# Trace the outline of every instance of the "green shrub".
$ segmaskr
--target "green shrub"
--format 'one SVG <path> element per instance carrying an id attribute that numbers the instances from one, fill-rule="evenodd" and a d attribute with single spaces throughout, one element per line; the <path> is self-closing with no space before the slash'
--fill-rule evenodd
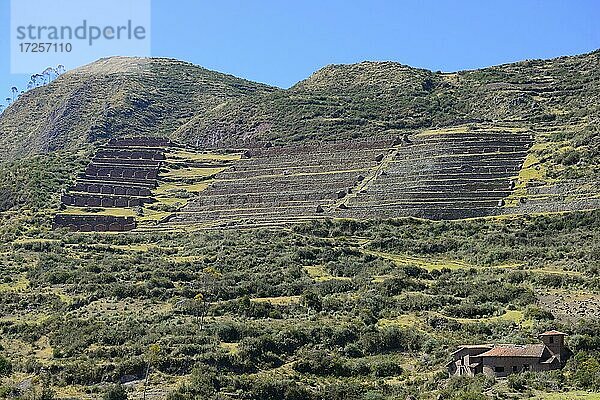
<path id="1" fill-rule="evenodd" d="M 110 385 L 106 391 L 105 391 L 103 396 L 103 400 L 127 400 L 128 396 L 126 391 L 123 385 L 117 384 L 113 385 Z"/>
<path id="2" fill-rule="evenodd" d="M 7 376 L 11 374 L 12 370 L 12 366 L 11 361 L 4 357 L 5 356 L 0 355 L 0 376 Z"/>

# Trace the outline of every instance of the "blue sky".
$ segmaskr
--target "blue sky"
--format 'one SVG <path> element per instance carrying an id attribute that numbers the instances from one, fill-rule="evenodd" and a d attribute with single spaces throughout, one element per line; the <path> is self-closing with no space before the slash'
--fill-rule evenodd
<path id="1" fill-rule="evenodd" d="M 367 0 L 363 1 L 341 0 L 223 0 L 215 1 L 193 0 L 152 0 L 151 52 L 153 56 L 171 57 L 189 61 L 207 68 L 282 87 L 288 87 L 325 65 L 333 63 L 351 63 L 366 60 L 390 60 L 433 70 L 451 71 L 477 68 L 525 59 L 544 58 L 583 53 L 600 48 L 600 0 L 502 0 L 455 1 L 445 0 Z M 25 86 L 29 77 L 10 74 L 9 34 L 10 10 L 9 0 L 0 0 L 0 100 L 8 96 L 12 85 Z"/>

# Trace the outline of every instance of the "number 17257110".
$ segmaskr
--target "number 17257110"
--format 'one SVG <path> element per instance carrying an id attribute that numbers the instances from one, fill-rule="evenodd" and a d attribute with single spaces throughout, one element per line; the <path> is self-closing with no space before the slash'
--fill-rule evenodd
<path id="1" fill-rule="evenodd" d="M 65 43 L 42 43 L 34 42 L 30 43 L 24 42 L 19 44 L 21 53 L 67 53 L 72 51 L 72 44 L 67 42 Z"/>

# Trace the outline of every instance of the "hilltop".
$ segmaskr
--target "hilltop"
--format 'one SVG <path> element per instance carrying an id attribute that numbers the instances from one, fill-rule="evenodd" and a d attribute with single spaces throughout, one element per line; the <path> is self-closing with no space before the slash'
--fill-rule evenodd
<path id="1" fill-rule="evenodd" d="M 366 62 L 350 65 L 333 65 L 325 67 L 288 90 L 280 90 L 231 102 L 201 118 L 194 119 L 179 129 L 176 134 L 183 138 L 220 136 L 225 142 L 243 139 L 248 136 L 283 142 L 317 139 L 329 139 L 388 134 L 406 130 L 450 126 L 468 123 L 508 123 L 519 126 L 531 127 L 543 122 L 558 121 L 562 123 L 592 122 L 598 118 L 599 83 L 600 75 L 596 67 L 600 61 L 600 51 L 584 55 L 546 60 L 533 60 L 470 71 L 443 73 L 417 69 L 390 62 Z"/>
<path id="2" fill-rule="evenodd" d="M 102 60 L 66 73 L 50 85 L 27 92 L 0 117 L 0 143 L 11 143 L 0 157 L 5 159 L 28 153 L 49 151 L 128 133 L 161 134 L 190 143 L 217 146 L 232 146 L 255 140 L 287 142 L 311 139 L 322 140 L 392 134 L 402 131 L 452 126 L 468 123 L 491 124 L 503 123 L 528 128 L 547 125 L 578 126 L 580 130 L 597 125 L 600 109 L 599 70 L 600 50 L 585 55 L 547 60 L 531 60 L 470 71 L 443 73 L 413 68 L 393 62 L 364 62 L 357 64 L 327 66 L 287 90 L 270 87 L 174 60 L 116 57 Z"/>
<path id="3" fill-rule="evenodd" d="M 29 155 L 44 153 L 56 150 L 81 148 L 85 144 L 132 133 L 144 135 L 168 134 L 193 117 L 208 111 L 232 99 L 247 96 L 254 93 L 272 91 L 270 87 L 212 71 L 187 63 L 170 59 L 157 59 L 114 57 L 101 60 L 65 73 L 48 85 L 34 89 L 24 94 L 0 116 L 0 160 L 9 160 Z"/>
<path id="4" fill-rule="evenodd" d="M 287 90 L 270 87 L 174 60 L 115 57 L 101 60 L 66 73 L 47 86 L 23 94 L 0 118 L 0 161 L 61 149 L 70 149 L 110 137 L 131 134 L 163 135 L 189 144 L 216 147 L 242 147 L 257 140 L 279 143 L 380 136 L 457 126 L 488 127 L 503 126 L 534 131 L 536 142 L 554 144 L 544 150 L 550 158 L 591 159 L 586 165 L 593 164 L 600 112 L 600 50 L 585 55 L 547 60 L 531 60 L 470 71 L 443 73 L 413 68 L 393 62 L 366 62 L 350 65 L 329 65 Z"/>
<path id="5" fill-rule="evenodd" d="M 530 60 L 477 70 L 446 73 L 418 69 L 392 62 L 364 62 L 353 65 L 328 65 L 287 90 L 262 85 L 175 60 L 115 57 L 104 59 L 64 74 L 49 85 L 25 93 L 0 116 L 0 160 L 12 160 L 35 154 L 69 154 L 71 160 L 75 151 L 88 149 L 77 165 L 86 161 L 91 149 L 106 142 L 109 137 L 140 135 L 164 136 L 186 145 L 215 150 L 254 148 L 275 145 L 273 154 L 262 152 L 252 163 L 240 162 L 233 170 L 209 177 L 217 180 L 203 196 L 212 202 L 209 209 L 197 202 L 182 219 L 211 219 L 233 214 L 250 218 L 272 215 L 275 206 L 295 217 L 312 216 L 325 205 L 325 216 L 372 217 L 393 216 L 458 217 L 590 209 L 600 206 L 599 168 L 600 84 L 600 50 L 589 54 L 545 60 Z M 220 177 L 229 181 L 227 190 L 240 196 L 227 200 L 224 211 L 214 212 L 221 204 Z M 6 182 L 1 201 L 8 205 L 22 203 L 29 195 L 16 198 Z M 376 162 L 359 154 L 368 147 L 389 155 Z M 279 146 L 296 146 L 284 151 L 296 157 L 285 161 L 277 157 Z M 259 196 L 265 186 L 286 188 L 268 196 Z M 354 191 L 345 200 L 335 201 L 341 191 Z M 315 164 L 327 165 L 328 176 L 313 168 Z M 256 180 L 241 170 L 252 164 Z M 478 184 L 480 178 L 496 180 L 494 186 Z M 353 206 L 353 210 L 330 213 L 337 207 Z M 485 155 L 497 143 L 498 156 Z M 413 179 L 424 184 L 406 187 Z M 364 175 L 365 185 L 356 179 Z M 56 179 L 65 183 L 64 174 Z"/>

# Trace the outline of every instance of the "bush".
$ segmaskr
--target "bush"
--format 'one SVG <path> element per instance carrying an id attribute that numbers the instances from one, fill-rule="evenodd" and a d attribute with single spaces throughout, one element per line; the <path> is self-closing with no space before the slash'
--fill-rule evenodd
<path id="1" fill-rule="evenodd" d="M 373 373 L 376 377 L 383 377 L 396 376 L 402 374 L 403 370 L 399 363 L 392 360 L 383 360 L 373 364 L 371 368 Z"/>
<path id="2" fill-rule="evenodd" d="M 118 384 L 116 384 L 108 387 L 103 396 L 103 400 L 127 400 L 128 397 L 125 389 L 122 385 Z"/>
<path id="3" fill-rule="evenodd" d="M 549 310 L 544 310 L 538 307 L 533 305 L 528 305 L 524 311 L 524 318 L 527 319 L 542 321 L 554 320 L 555 318 L 553 314 Z"/>
<path id="4" fill-rule="evenodd" d="M 584 353 L 578 353 L 572 361 L 571 368 L 574 370 L 571 378 L 574 384 L 583 389 L 596 390 L 600 390 L 600 362 L 598 358 Z"/>
<path id="5" fill-rule="evenodd" d="M 526 389 L 527 385 L 527 378 L 525 374 L 510 374 L 507 379 L 509 387 L 517 391 L 522 391 Z"/>
<path id="6" fill-rule="evenodd" d="M 0 376 L 7 376 L 11 374 L 12 370 L 12 365 L 10 361 L 6 358 L 1 355 L 0 356 Z"/>

